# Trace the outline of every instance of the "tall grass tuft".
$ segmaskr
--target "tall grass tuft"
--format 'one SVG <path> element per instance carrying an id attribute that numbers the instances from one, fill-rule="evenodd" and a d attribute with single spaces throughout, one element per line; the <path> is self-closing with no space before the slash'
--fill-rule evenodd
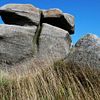
<path id="1" fill-rule="evenodd" d="M 92 68 L 88 66 L 78 66 L 72 63 L 73 64 L 62 62 L 64 61 L 59 61 L 53 64 L 55 65 L 47 67 L 36 68 L 35 73 L 31 71 L 28 72 L 23 74 L 17 74 L 17 72 L 11 73 L 13 74 L 4 75 L 6 74 L 2 72 L 1 74 L 0 81 L 0 100 L 100 100 L 100 70 L 98 69 Z"/>

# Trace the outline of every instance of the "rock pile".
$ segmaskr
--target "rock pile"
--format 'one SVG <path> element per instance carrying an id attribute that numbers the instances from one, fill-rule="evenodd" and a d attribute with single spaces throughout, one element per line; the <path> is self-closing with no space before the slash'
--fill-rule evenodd
<path id="1" fill-rule="evenodd" d="M 0 25 L 0 65 L 3 66 L 11 66 L 21 62 L 26 59 L 29 58 L 34 57 L 32 58 L 47 59 L 51 59 L 55 61 L 58 59 L 60 59 L 64 58 L 68 54 L 70 47 L 71 43 L 71 39 L 70 34 L 73 34 L 74 32 L 74 18 L 72 15 L 65 13 L 58 9 L 42 10 L 35 7 L 29 4 L 8 4 L 1 7 L 0 8 L 0 15 L 5 24 L 4 25 Z"/>
<path id="2" fill-rule="evenodd" d="M 66 58 L 65 61 L 68 62 L 82 66 L 100 67 L 100 38 L 92 34 L 88 34 L 82 38 L 76 43 L 74 47 L 71 48 L 71 39 L 70 35 L 74 33 L 74 18 L 72 15 L 65 13 L 58 9 L 56 9 L 42 10 L 33 6 L 29 4 L 10 4 L 0 7 L 0 15 L 5 24 L 0 25 L 0 66 L 11 66 L 24 62 L 28 61 L 31 58 L 35 58 L 41 60 L 47 60 L 57 61 L 57 60 Z"/>

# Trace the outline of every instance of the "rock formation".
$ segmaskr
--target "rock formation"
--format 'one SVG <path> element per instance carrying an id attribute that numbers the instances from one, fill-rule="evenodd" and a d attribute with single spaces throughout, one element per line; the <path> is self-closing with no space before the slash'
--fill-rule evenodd
<path id="1" fill-rule="evenodd" d="M 32 63 L 32 59 L 36 59 L 35 60 L 37 64 L 39 59 L 40 61 L 44 60 L 46 63 L 46 60 L 52 61 L 56 61 L 65 58 L 65 62 L 69 62 L 81 66 L 85 66 L 96 67 L 100 68 L 100 38 L 92 34 L 88 34 L 79 40 L 75 45 L 76 46 L 71 47 L 71 39 L 70 35 L 74 33 L 74 18 L 72 15 L 65 13 L 58 9 L 56 9 L 42 10 L 33 6 L 29 4 L 9 4 L 1 7 L 0 8 L 0 15 L 5 24 L 0 25 L 0 66 L 7 67 L 15 66 L 18 64 L 22 63 L 22 65 L 27 65 Z"/>
<path id="2" fill-rule="evenodd" d="M 4 25 L 0 25 L 0 65 L 3 66 L 11 66 L 21 62 L 26 59 L 29 58 L 49 59 L 53 59 L 55 62 L 58 58 L 59 59 L 65 58 L 68 53 L 70 48 L 71 42 L 70 34 L 73 34 L 74 32 L 74 18 L 72 15 L 65 13 L 64 13 L 58 9 L 42 10 L 35 7 L 29 4 L 10 4 L 0 7 L 0 15 L 5 24 Z"/>
<path id="3" fill-rule="evenodd" d="M 67 56 L 65 62 L 70 62 L 79 66 L 83 66 L 87 67 L 90 66 L 88 67 L 100 68 L 100 38 L 93 34 L 87 34 L 87 35 L 80 39 L 70 51 L 70 52 Z"/>

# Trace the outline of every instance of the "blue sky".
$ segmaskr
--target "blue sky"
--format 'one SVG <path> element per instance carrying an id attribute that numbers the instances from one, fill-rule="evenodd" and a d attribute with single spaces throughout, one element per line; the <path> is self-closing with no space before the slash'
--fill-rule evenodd
<path id="1" fill-rule="evenodd" d="M 30 4 L 28 3 L 32 4 L 37 7 L 42 9 L 57 8 L 61 9 L 64 12 L 69 13 L 75 16 L 75 33 L 76 34 L 72 35 L 72 40 L 74 44 L 80 37 L 81 37 L 87 33 L 93 33 L 99 36 L 100 38 L 100 0 L 0 0 L 0 6 L 1 6 L 8 3 L 23 3 L 28 4 L 26 3 Z M 1 23 L 2 23 L 1 19 L 0 22 Z"/>

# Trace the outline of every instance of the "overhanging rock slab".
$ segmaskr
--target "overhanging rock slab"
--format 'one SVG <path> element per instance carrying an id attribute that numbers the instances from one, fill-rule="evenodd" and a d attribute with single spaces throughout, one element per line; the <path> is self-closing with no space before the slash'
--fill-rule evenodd
<path id="1" fill-rule="evenodd" d="M 13 19 L 16 19 L 17 17 L 17 16 L 29 19 L 30 21 L 34 23 L 34 25 L 38 25 L 40 22 L 40 18 L 41 14 L 39 9 L 29 4 L 8 4 L 6 5 L 5 5 L 1 7 L 0 8 L 0 14 L 2 18 L 5 22 L 5 23 L 9 23 L 8 24 L 13 21 Z M 19 19 L 16 20 L 19 21 Z M 9 21 L 10 18 L 10 22 Z"/>
<path id="2" fill-rule="evenodd" d="M 74 32 L 75 23 L 74 22 L 74 16 L 67 13 L 63 13 L 61 10 L 57 9 L 52 9 L 48 10 L 44 10 L 43 13 L 43 18 L 42 22 L 45 23 L 51 24 L 52 25 L 63 29 L 69 32 L 69 34 L 73 34 Z"/>

